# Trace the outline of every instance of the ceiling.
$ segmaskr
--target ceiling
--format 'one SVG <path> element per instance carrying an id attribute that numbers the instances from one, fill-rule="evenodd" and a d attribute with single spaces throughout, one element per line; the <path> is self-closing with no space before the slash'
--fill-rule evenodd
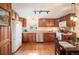
<path id="1" fill-rule="evenodd" d="M 33 17 L 46 18 L 58 18 L 67 14 L 71 13 L 72 8 L 71 10 L 71 4 L 69 3 L 13 3 L 12 6 L 14 7 L 12 7 L 19 15 L 19 16 L 27 18 L 28 17 Z M 32 12 L 36 10 L 49 10 L 50 11 L 47 15 L 45 12 L 40 14 L 38 13 L 34 14 L 36 13 Z M 78 3 L 77 5 L 79 5 Z"/>

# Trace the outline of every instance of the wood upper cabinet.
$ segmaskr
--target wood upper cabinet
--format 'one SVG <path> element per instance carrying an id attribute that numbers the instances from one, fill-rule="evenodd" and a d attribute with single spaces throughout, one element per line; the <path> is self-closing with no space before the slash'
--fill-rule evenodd
<path id="1" fill-rule="evenodd" d="M 54 27 L 59 27 L 59 20 L 54 20 Z"/>
<path id="2" fill-rule="evenodd" d="M 48 23 L 46 23 L 48 27 L 54 27 L 55 23 L 54 25 L 54 20 L 50 19 L 47 21 Z M 48 22 L 48 21 L 49 21 L 50 22 Z"/>
<path id="3" fill-rule="evenodd" d="M 22 22 L 22 26 L 25 27 L 27 26 L 27 19 L 25 18 L 19 17 L 19 22 L 20 20 Z"/>
<path id="4" fill-rule="evenodd" d="M 67 27 L 67 26 L 71 27 L 75 27 L 76 23 L 74 21 L 70 20 L 65 20 L 67 21 L 63 21 L 59 22 L 59 27 L 60 25 L 63 26 Z"/>
<path id="5" fill-rule="evenodd" d="M 73 20 L 68 20 L 67 22 L 67 26 L 73 27 L 76 26 L 76 22 L 72 21 Z"/>
<path id="6" fill-rule="evenodd" d="M 13 10 L 12 9 L 12 7 L 11 3 L 0 3 L 0 7 L 5 9 L 9 11 Z"/>
<path id="7" fill-rule="evenodd" d="M 22 41 L 25 42 L 36 42 L 36 33 L 23 33 L 23 36 Z"/>
<path id="8" fill-rule="evenodd" d="M 53 42 L 55 39 L 55 33 L 44 33 L 44 42 Z"/>
<path id="9" fill-rule="evenodd" d="M 59 20 L 60 22 L 65 21 L 66 21 L 66 25 L 72 27 L 73 27 L 77 24 L 73 21 L 71 20 L 70 19 L 71 16 L 75 16 L 75 13 L 71 13 L 69 14 L 64 16 L 58 19 L 61 19 Z"/>
<path id="10" fill-rule="evenodd" d="M 25 18 L 23 18 L 23 27 L 26 27 L 27 25 L 27 19 Z"/>
<path id="11" fill-rule="evenodd" d="M 44 19 L 39 19 L 39 27 L 46 27 L 46 20 Z"/>
<path id="12" fill-rule="evenodd" d="M 71 15 L 72 16 L 76 16 L 74 15 L 76 14 L 72 13 L 67 15 L 66 14 L 65 18 L 67 26 L 74 27 L 76 24 L 74 21 L 70 20 Z"/>
<path id="13" fill-rule="evenodd" d="M 46 18 L 42 18 L 40 19 L 39 20 L 39 27 L 58 27 L 58 21 L 54 19 Z"/>

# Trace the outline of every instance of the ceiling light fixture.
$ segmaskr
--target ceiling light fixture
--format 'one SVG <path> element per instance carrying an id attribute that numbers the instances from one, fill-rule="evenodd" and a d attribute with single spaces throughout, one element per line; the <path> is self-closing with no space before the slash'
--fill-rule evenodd
<path id="1" fill-rule="evenodd" d="M 76 10 L 76 4 L 74 3 L 71 4 L 72 13 L 76 14 L 75 15 L 70 17 L 71 20 L 73 21 L 77 21 Z"/>
<path id="2" fill-rule="evenodd" d="M 41 14 L 43 12 L 47 13 L 47 14 L 51 11 L 45 10 L 37 10 L 32 12 L 36 13 L 35 14 L 37 13 Z"/>

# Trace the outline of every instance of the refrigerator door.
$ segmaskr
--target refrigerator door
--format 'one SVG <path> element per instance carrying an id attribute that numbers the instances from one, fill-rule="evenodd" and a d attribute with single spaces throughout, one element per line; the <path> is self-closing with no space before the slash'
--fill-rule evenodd
<path id="1" fill-rule="evenodd" d="M 18 43 L 17 42 L 18 49 L 22 44 L 22 26 L 21 22 L 18 22 L 17 25 L 16 31 L 18 31 L 18 33 L 16 32 L 17 39 Z"/>
<path id="2" fill-rule="evenodd" d="M 16 20 L 12 21 L 12 53 L 16 51 L 22 44 L 22 27 L 20 22 L 18 21 L 14 21 Z"/>

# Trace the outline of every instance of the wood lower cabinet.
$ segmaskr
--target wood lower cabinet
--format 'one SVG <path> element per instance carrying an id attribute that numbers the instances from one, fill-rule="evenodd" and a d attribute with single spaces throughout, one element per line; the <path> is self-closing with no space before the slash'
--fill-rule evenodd
<path id="1" fill-rule="evenodd" d="M 0 27 L 0 55 L 7 55 L 11 54 L 11 37 L 10 32 L 11 34 L 10 29 L 10 27 Z"/>
<path id="2" fill-rule="evenodd" d="M 7 42 L 3 44 L 0 48 L 0 55 L 9 55 L 10 53 L 10 42 L 8 40 Z"/>
<path id="3" fill-rule="evenodd" d="M 23 42 L 36 42 L 36 33 L 23 33 L 23 40 L 22 38 Z M 51 42 L 55 41 L 55 33 L 43 33 L 43 42 Z"/>
<path id="4" fill-rule="evenodd" d="M 11 25 L 10 27 L 12 18 L 11 10 L 12 12 L 12 7 L 11 3 L 0 3 L 0 8 L 2 8 L 8 11 L 9 11 L 10 16 L 9 17 L 9 23 L 10 25 L 9 26 L 5 26 L 4 28 L 4 26 L 0 26 L 0 55 L 7 55 L 11 54 Z"/>
<path id="5" fill-rule="evenodd" d="M 25 42 L 36 42 L 36 33 L 23 33 L 23 37 L 22 41 Z"/>
<path id="6" fill-rule="evenodd" d="M 44 33 L 44 42 L 53 42 L 55 39 L 55 33 Z"/>
<path id="7" fill-rule="evenodd" d="M 67 41 L 71 41 L 75 42 L 76 40 L 76 33 L 72 33 L 72 35 L 63 35 L 62 33 L 62 40 Z"/>
<path id="8" fill-rule="evenodd" d="M 62 40 L 68 41 L 71 40 L 71 36 L 73 35 L 62 35 Z"/>

